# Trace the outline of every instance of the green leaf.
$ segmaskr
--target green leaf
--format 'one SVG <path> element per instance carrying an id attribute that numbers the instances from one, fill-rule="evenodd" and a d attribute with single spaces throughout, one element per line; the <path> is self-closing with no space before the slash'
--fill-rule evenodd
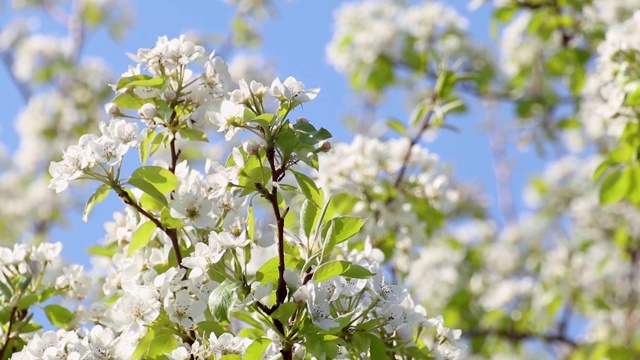
<path id="1" fill-rule="evenodd" d="M 251 123 L 256 123 L 263 127 L 264 129 L 268 129 L 270 126 L 274 121 L 276 119 L 276 115 L 267 113 L 265 113 L 251 119 L 246 122 Z"/>
<path id="2" fill-rule="evenodd" d="M 598 180 L 607 169 L 612 165 L 613 165 L 611 161 L 610 160 L 606 160 L 599 164 L 594 173 L 592 177 L 592 181 L 594 181 Z"/>
<path id="3" fill-rule="evenodd" d="M 306 175 L 296 171 L 292 171 L 299 185 L 300 189 L 307 199 L 311 200 L 317 208 L 321 208 L 324 204 L 324 196 L 321 190 L 318 189 L 314 181 Z"/>
<path id="4" fill-rule="evenodd" d="M 561 129 L 571 129 L 580 128 L 581 124 L 582 123 L 578 120 L 574 118 L 566 118 L 561 120 L 557 122 L 557 127 Z"/>
<path id="5" fill-rule="evenodd" d="M 330 220 L 325 226 L 326 230 L 329 226 L 333 225 L 334 229 L 333 231 L 333 235 L 335 239 L 335 244 L 338 244 L 349 239 L 358 233 L 365 223 L 365 221 L 359 218 L 346 216 L 342 216 L 340 217 L 336 217 Z"/>
<path id="6" fill-rule="evenodd" d="M 118 82 L 116 86 L 116 90 L 119 90 L 131 83 L 136 81 L 152 79 L 152 77 L 148 75 L 142 74 L 138 74 L 140 75 L 135 75 L 127 77 L 122 77 Z"/>
<path id="7" fill-rule="evenodd" d="M 370 348 L 371 360 L 386 360 L 390 358 L 387 354 L 387 348 L 383 342 L 375 335 L 370 333 L 365 334 L 369 338 L 370 344 Z"/>
<path id="8" fill-rule="evenodd" d="M 153 155 L 163 143 L 167 137 L 167 133 L 165 132 L 161 132 L 157 134 L 156 134 L 155 138 L 152 141 L 149 150 L 149 155 Z"/>
<path id="9" fill-rule="evenodd" d="M 415 125 L 423 120 L 426 116 L 430 108 L 429 103 L 425 102 L 417 106 L 412 112 L 410 116 L 409 124 L 414 125 Z"/>
<path id="10" fill-rule="evenodd" d="M 635 164 L 631 168 L 633 182 L 631 188 L 625 197 L 639 208 L 640 208 L 640 168 Z"/>
<path id="11" fill-rule="evenodd" d="M 372 277 L 374 274 L 372 273 L 367 269 L 359 265 L 354 264 L 350 264 L 352 265 L 341 275 L 349 278 L 353 278 L 364 279 Z"/>
<path id="12" fill-rule="evenodd" d="M 311 123 L 298 123 L 293 126 L 294 130 L 297 137 L 301 143 L 313 146 L 319 143 L 320 141 L 328 139 L 332 137 L 331 133 L 327 130 L 321 127 L 318 131 Z"/>
<path id="13" fill-rule="evenodd" d="M 157 116 L 161 119 L 166 123 L 170 123 L 175 111 L 178 111 L 179 113 L 177 117 L 179 118 L 186 115 L 184 111 L 184 105 L 178 105 L 174 107 L 166 101 L 156 98 L 154 102 L 157 110 Z"/>
<path id="14" fill-rule="evenodd" d="M 155 137 L 156 136 L 156 132 L 154 128 L 146 128 L 146 134 L 145 139 L 141 142 L 139 150 L 140 158 L 142 166 L 143 165 L 147 162 L 149 155 L 149 146 L 152 141 Z"/>
<path id="15" fill-rule="evenodd" d="M 364 278 L 374 276 L 369 271 L 362 267 L 351 263 L 347 261 L 336 260 L 325 263 L 319 266 L 314 272 L 313 279 L 317 282 L 321 282 L 332 278 L 336 276 L 344 276 L 358 278 Z M 349 269 L 354 268 L 353 271 Z"/>
<path id="16" fill-rule="evenodd" d="M 294 314 L 298 307 L 296 303 L 291 302 L 287 302 L 280 305 L 275 312 L 271 313 L 271 318 L 279 320 L 283 323 L 287 323 L 293 314 Z"/>
<path id="17" fill-rule="evenodd" d="M 139 226 L 132 236 L 131 243 L 129 244 L 128 255 L 130 256 L 134 254 L 138 250 L 142 248 L 147 245 L 150 241 L 153 234 L 157 226 L 151 221 L 147 221 Z"/>
<path id="18" fill-rule="evenodd" d="M 128 180 L 129 184 L 138 188 L 150 196 L 164 207 L 168 207 L 168 202 L 166 198 L 157 188 L 147 181 L 141 178 L 135 178 L 133 177 Z M 151 205 L 151 208 L 154 208 L 155 206 L 147 203 L 147 205 Z"/>
<path id="19" fill-rule="evenodd" d="M 290 125 L 291 124 L 285 124 L 278 133 L 276 141 L 279 148 L 281 148 L 285 154 L 285 156 L 292 153 L 297 150 L 300 143 L 300 141 L 296 133 Z"/>
<path id="20" fill-rule="evenodd" d="M 44 302 L 51 298 L 52 297 L 58 295 L 58 290 L 57 290 L 54 288 L 46 288 L 46 289 L 38 294 L 38 301 L 40 302 Z"/>
<path id="21" fill-rule="evenodd" d="M 94 28 L 98 26 L 103 20 L 107 12 L 101 10 L 98 4 L 91 3 L 87 3 L 82 6 L 82 14 L 83 20 L 90 28 Z"/>
<path id="22" fill-rule="evenodd" d="M 140 178 L 150 183 L 159 191 L 163 194 L 166 194 L 174 190 L 178 182 L 177 178 L 170 170 L 157 166 L 144 166 L 137 169 L 132 173 L 131 178 Z"/>
<path id="23" fill-rule="evenodd" d="M 223 333 L 227 332 L 227 329 L 221 324 L 217 321 L 202 321 L 197 324 L 197 332 L 200 333 L 206 332 L 207 333 L 215 333 L 217 337 L 218 336 L 219 336 Z"/>
<path id="24" fill-rule="evenodd" d="M 143 338 L 137 341 L 137 346 L 131 357 L 133 359 L 156 359 L 165 353 L 155 354 L 151 353 L 159 350 L 163 348 L 161 341 L 156 341 L 157 337 L 171 345 L 171 341 L 165 336 L 173 337 L 173 330 L 166 328 L 160 328 L 157 326 L 149 326 L 147 332 Z M 177 345 L 175 342 L 174 348 L 169 350 L 174 350 Z"/>
<path id="25" fill-rule="evenodd" d="M 365 353 L 369 350 L 370 346 L 370 341 L 368 337 L 363 333 L 359 332 L 355 332 L 353 335 L 350 343 L 353 348 L 359 353 Z"/>
<path id="26" fill-rule="evenodd" d="M 640 106 L 640 86 L 639 86 L 632 92 L 628 94 L 627 95 L 625 99 L 625 104 L 631 106 Z"/>
<path id="27" fill-rule="evenodd" d="M 631 238 L 628 227 L 625 225 L 621 225 L 616 228 L 613 235 L 613 239 L 614 241 L 618 246 L 621 250 L 628 249 L 628 246 L 630 242 Z"/>
<path id="28" fill-rule="evenodd" d="M 142 193 L 142 194 L 139 201 L 140 206 L 147 210 L 151 210 L 160 211 L 167 208 L 167 202 L 163 203 L 158 200 L 150 195 L 146 193 Z M 162 194 L 156 194 L 156 196 L 160 196 Z"/>
<path id="29" fill-rule="evenodd" d="M 267 338 L 259 338 L 254 341 L 247 349 L 243 358 L 245 360 L 261 359 L 265 351 L 272 341 Z"/>
<path id="30" fill-rule="evenodd" d="M 248 312 L 238 311 L 234 311 L 232 314 L 233 317 L 255 328 L 261 329 L 263 328 L 263 324 L 259 321 L 252 317 L 252 314 L 246 313 Z M 253 314 L 253 315 L 257 315 L 258 314 Z"/>
<path id="31" fill-rule="evenodd" d="M 433 359 L 428 348 L 427 347 L 421 348 L 416 347 L 418 346 L 409 346 L 404 350 L 409 354 L 410 354 L 412 359 L 419 360 L 428 360 Z"/>
<path id="32" fill-rule="evenodd" d="M 332 196 L 327 209 L 325 217 L 328 218 L 332 218 L 338 215 L 343 215 L 349 213 L 353 208 L 360 200 L 358 197 L 350 193 L 342 192 L 344 193 L 339 193 Z"/>
<path id="33" fill-rule="evenodd" d="M 0 291 L 2 295 L 2 296 L 7 302 L 10 298 L 11 299 L 13 292 L 11 288 L 4 283 L 5 282 L 0 281 Z"/>
<path id="34" fill-rule="evenodd" d="M 396 132 L 401 135 L 406 136 L 408 136 L 408 134 L 404 124 L 399 120 L 395 118 L 389 118 L 386 123 L 388 128 Z"/>
<path id="35" fill-rule="evenodd" d="M 103 256 L 107 257 L 111 257 L 117 253 L 118 253 L 120 249 L 119 250 L 118 244 L 114 242 L 107 247 L 99 246 L 92 246 L 87 249 L 87 253 L 91 255 Z"/>
<path id="36" fill-rule="evenodd" d="M 313 230 L 316 220 L 318 213 L 318 209 L 309 199 L 305 199 L 303 203 L 301 208 L 300 219 L 301 225 L 303 229 L 305 235 L 309 238 Z"/>
<path id="37" fill-rule="evenodd" d="M 146 355 L 149 358 L 159 357 L 165 354 L 169 354 L 178 347 L 177 341 L 176 337 L 172 334 L 162 334 L 160 335 L 154 336 L 150 343 L 148 351 Z"/>
<path id="38" fill-rule="evenodd" d="M 628 142 L 626 141 L 621 141 L 616 149 L 612 151 L 609 155 L 609 159 L 614 163 L 624 163 L 632 161 L 636 157 L 637 148 Z"/>
<path id="39" fill-rule="evenodd" d="M 381 320 L 378 318 L 373 318 L 375 319 L 371 320 L 359 324 L 355 326 L 356 331 L 365 332 L 369 332 L 380 326 Z"/>
<path id="40" fill-rule="evenodd" d="M 229 322 L 228 316 L 230 308 L 237 300 L 237 285 L 233 283 L 222 283 L 212 291 L 209 297 L 208 305 L 211 312 L 216 320 L 227 323 Z"/>
<path id="41" fill-rule="evenodd" d="M 168 208 L 163 208 L 161 212 L 161 220 L 160 218 L 161 223 L 167 227 L 176 229 L 183 228 L 184 224 L 179 220 L 171 216 L 169 211 Z"/>
<path id="42" fill-rule="evenodd" d="M 46 316 L 53 326 L 61 328 L 66 329 L 73 318 L 73 313 L 65 307 L 55 304 L 52 304 L 45 306 L 44 311 Z"/>
<path id="43" fill-rule="evenodd" d="M 160 77 L 156 78 L 153 78 L 150 76 L 142 74 L 143 75 L 133 75 L 135 76 L 121 78 L 118 82 L 116 90 L 119 90 L 126 87 L 150 87 L 161 88 L 164 84 L 164 78 Z"/>
<path id="44" fill-rule="evenodd" d="M 569 75 L 569 87 L 573 95 L 579 95 L 582 89 L 585 82 L 586 74 L 584 66 L 580 65 L 575 65 L 572 71 Z"/>
<path id="45" fill-rule="evenodd" d="M 630 168 L 626 168 L 622 171 L 615 169 L 606 177 L 601 186 L 600 193 L 600 201 L 602 205 L 605 205 L 617 202 L 623 199 L 627 194 L 631 188 L 633 180 L 633 175 Z"/>
<path id="46" fill-rule="evenodd" d="M 323 261 L 326 258 L 330 256 L 336 244 L 336 239 L 334 233 L 334 227 L 335 227 L 333 223 L 327 223 L 323 228 L 323 237 L 324 239 L 322 253 L 323 258 L 319 260 Z"/>
<path id="47" fill-rule="evenodd" d="M 247 223 L 247 232 L 248 238 L 252 241 L 254 241 L 255 233 L 255 217 L 254 210 L 252 204 L 250 204 L 248 208 Z"/>
<path id="48" fill-rule="evenodd" d="M 242 357 L 238 354 L 226 354 L 217 359 L 222 360 L 242 360 Z"/>
<path id="49" fill-rule="evenodd" d="M 39 324 L 31 322 L 27 323 L 23 322 L 22 323 L 18 323 L 15 330 L 19 333 L 23 334 L 32 333 L 41 330 L 43 327 Z"/>
<path id="50" fill-rule="evenodd" d="M 155 336 L 154 332 L 151 328 L 144 336 L 143 338 L 138 340 L 137 345 L 135 350 L 131 356 L 132 359 L 136 359 L 147 358 L 147 353 L 151 342 Z"/>
<path id="51" fill-rule="evenodd" d="M 18 289 L 23 293 L 25 293 L 30 285 L 31 285 L 33 278 L 32 274 L 30 273 L 25 273 L 20 275 L 17 279 Z"/>
<path id="52" fill-rule="evenodd" d="M 388 86 L 393 85 L 396 81 L 394 73 L 394 68 L 395 64 L 389 59 L 385 57 L 379 57 L 365 72 L 357 73 L 355 75 L 356 82 L 353 87 L 360 88 L 364 87 L 374 91 L 381 91 Z M 364 74 L 364 83 L 361 81 Z"/>
<path id="53" fill-rule="evenodd" d="M 194 128 L 184 127 L 178 132 L 181 137 L 187 140 L 193 141 L 208 142 L 208 140 L 207 135 L 203 132 Z"/>
<path id="54" fill-rule="evenodd" d="M 298 193 L 298 189 L 296 186 L 288 184 L 280 183 L 278 183 L 278 187 L 282 190 L 285 191 Z"/>
<path id="55" fill-rule="evenodd" d="M 513 16 L 517 7 L 513 6 L 515 7 L 504 7 L 495 9 L 493 14 L 493 18 L 502 23 L 505 23 L 509 21 Z"/>
<path id="56" fill-rule="evenodd" d="M 120 109 L 138 110 L 143 104 L 153 102 L 149 99 L 143 99 L 139 97 L 132 92 L 126 92 L 117 96 L 113 101 Z"/>
<path id="57" fill-rule="evenodd" d="M 440 74 L 436 80 L 435 88 L 435 92 L 439 99 L 443 99 L 448 97 L 450 95 L 457 80 L 456 76 L 454 72 L 450 70 L 445 70 Z"/>
<path id="58" fill-rule="evenodd" d="M 270 259 L 263 264 L 258 270 L 256 274 L 256 280 L 264 284 L 271 282 L 276 283 L 278 280 L 278 256 L 277 256 Z M 297 267 L 298 260 L 294 257 L 285 253 L 285 268 L 294 269 Z"/>
<path id="59" fill-rule="evenodd" d="M 103 184 L 98 187 L 88 200 L 86 204 L 83 212 L 82 219 L 86 223 L 89 215 L 93 209 L 96 203 L 102 202 L 106 197 L 111 189 L 109 185 Z"/>
<path id="60" fill-rule="evenodd" d="M 39 301 L 39 296 L 36 294 L 30 294 L 28 295 L 22 296 L 18 302 L 18 309 L 21 310 L 26 310 L 30 308 L 31 306 Z"/>

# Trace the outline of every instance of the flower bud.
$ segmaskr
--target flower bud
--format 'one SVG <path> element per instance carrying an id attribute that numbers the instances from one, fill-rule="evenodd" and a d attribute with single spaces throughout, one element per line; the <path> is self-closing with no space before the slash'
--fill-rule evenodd
<path id="1" fill-rule="evenodd" d="M 301 305 L 306 304 L 309 300 L 309 293 L 306 287 L 303 286 L 299 288 L 293 293 L 292 298 L 293 302 L 299 305 Z"/>
<path id="2" fill-rule="evenodd" d="M 413 335 L 413 332 L 409 325 L 405 323 L 403 323 L 398 326 L 396 330 L 396 334 L 400 340 L 404 341 L 408 341 L 412 339 Z"/>
<path id="3" fill-rule="evenodd" d="M 326 140 L 322 140 L 319 144 L 317 151 L 320 152 L 328 152 L 331 150 L 332 146 L 330 142 Z"/>
<path id="4" fill-rule="evenodd" d="M 170 101 L 175 99 L 176 97 L 176 93 L 174 90 L 167 88 L 168 89 L 164 90 L 163 95 L 164 99 Z"/>
<path id="5" fill-rule="evenodd" d="M 308 124 L 309 122 L 309 120 L 303 117 L 300 117 L 296 119 L 296 123 L 299 124 Z"/>
<path id="6" fill-rule="evenodd" d="M 114 117 L 117 116 L 120 112 L 119 108 L 118 107 L 115 103 L 111 102 L 105 104 L 104 107 L 105 112 L 110 116 Z"/>
<path id="7" fill-rule="evenodd" d="M 147 119 L 153 119 L 157 114 L 157 110 L 156 106 L 152 103 L 145 103 L 138 111 L 138 113 L 142 118 Z"/>
<path id="8" fill-rule="evenodd" d="M 286 268 L 283 276 L 287 286 L 295 290 L 299 288 L 301 284 L 300 276 L 294 271 Z"/>
<path id="9" fill-rule="evenodd" d="M 242 141 L 242 145 L 245 152 L 250 155 L 257 155 L 259 152 L 260 146 L 255 140 L 250 138 L 251 139 L 245 139 Z"/>

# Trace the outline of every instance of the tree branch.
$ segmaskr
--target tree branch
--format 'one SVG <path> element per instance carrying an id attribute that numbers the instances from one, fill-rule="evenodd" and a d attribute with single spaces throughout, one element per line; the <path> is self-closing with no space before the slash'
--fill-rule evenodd
<path id="1" fill-rule="evenodd" d="M 12 70 L 13 63 L 13 59 L 12 55 L 8 52 L 0 52 L 0 56 L 10 78 L 15 85 L 19 92 L 24 102 L 27 103 L 32 96 L 33 95 L 32 90 L 28 87 L 27 83 L 23 82 L 16 78 L 16 77 Z"/>
<path id="2" fill-rule="evenodd" d="M 272 207 L 276 221 L 277 232 L 278 254 L 279 263 L 278 264 L 278 283 L 276 293 L 276 303 L 271 310 L 274 311 L 286 300 L 287 292 L 286 283 L 284 279 L 285 264 L 284 249 L 284 217 L 280 211 L 278 203 L 278 190 L 277 183 L 284 175 L 283 168 L 277 169 L 275 162 L 275 147 L 269 146 L 266 151 L 266 155 L 272 175 L 272 187 L 271 192 L 267 192 L 269 201 Z M 274 318 L 274 324 L 278 330 L 282 331 L 283 339 L 283 347 L 281 351 L 284 360 L 291 360 L 293 357 L 291 346 L 285 339 L 284 325 L 278 320 Z"/>
<path id="3" fill-rule="evenodd" d="M 463 331 L 464 334 L 471 337 L 477 337 L 496 336 L 505 338 L 517 342 L 528 340 L 541 340 L 550 343 L 561 343 L 569 346 L 574 349 L 580 344 L 563 333 L 553 334 L 538 334 L 520 331 L 513 329 L 471 329 L 473 330 Z"/>
<path id="4" fill-rule="evenodd" d="M 177 239 L 177 233 L 176 229 L 168 228 L 161 223 L 157 218 L 148 212 L 139 205 L 137 203 L 123 188 L 118 185 L 117 187 L 113 187 L 117 195 L 122 199 L 124 203 L 132 207 L 137 211 L 148 219 L 152 222 L 168 236 L 171 240 L 178 263 L 180 267 L 185 268 L 181 263 L 182 257 Z"/>
<path id="5" fill-rule="evenodd" d="M 394 187 L 398 188 L 404 179 L 405 174 L 407 170 L 413 147 L 419 142 L 424 132 L 429 128 L 430 124 L 432 118 L 434 113 L 433 109 L 430 109 L 423 119 L 421 126 L 417 133 L 411 139 L 409 147 L 404 157 L 402 165 L 397 177 L 394 183 Z"/>
<path id="6" fill-rule="evenodd" d="M 4 359 L 5 355 L 10 348 L 10 344 L 12 339 L 11 335 L 13 324 L 15 320 L 15 317 L 17 309 L 17 305 L 15 305 L 11 310 L 9 319 L 6 332 L 6 337 L 4 342 L 3 344 L 1 349 L 0 347 L 0 359 Z"/>

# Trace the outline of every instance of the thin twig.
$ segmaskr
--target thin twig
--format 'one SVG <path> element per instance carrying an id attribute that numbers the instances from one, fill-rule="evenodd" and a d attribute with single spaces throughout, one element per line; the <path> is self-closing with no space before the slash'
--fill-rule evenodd
<path id="1" fill-rule="evenodd" d="M 496 111 L 488 111 L 496 109 L 496 102 L 489 101 L 487 106 L 488 110 L 486 123 L 489 136 L 489 143 L 494 172 L 496 179 L 498 203 L 505 225 L 513 223 L 517 218 L 517 213 L 513 199 L 513 190 L 511 184 L 511 166 L 506 152 L 505 143 L 505 135 L 501 128 L 496 121 L 497 116 Z"/>
<path id="2" fill-rule="evenodd" d="M 579 343 L 572 339 L 561 333 L 557 334 L 536 334 L 536 333 L 520 331 L 512 329 L 474 329 L 463 332 L 463 333 L 471 337 L 477 337 L 496 336 L 505 338 L 517 342 L 528 340 L 533 340 L 537 339 L 549 343 L 561 343 L 570 346 L 571 348 L 575 348 L 579 346 Z"/>
<path id="3" fill-rule="evenodd" d="M 278 270 L 279 274 L 278 285 L 276 293 L 276 305 L 278 306 L 284 302 L 287 293 L 286 284 L 284 280 L 285 261 L 284 254 L 284 219 L 282 216 L 278 203 L 278 190 L 277 183 L 280 176 L 279 172 L 276 168 L 275 161 L 275 149 L 271 147 L 267 149 L 266 154 L 272 174 L 272 181 L 273 183 L 271 192 L 269 194 L 269 200 L 272 206 L 276 221 L 279 263 Z"/>
<path id="4" fill-rule="evenodd" d="M 419 142 L 424 132 L 429 128 L 431 120 L 434 114 L 434 110 L 431 108 L 425 116 L 420 128 L 411 140 L 408 148 L 403 160 L 402 166 L 394 183 L 394 187 L 398 188 L 404 179 L 405 174 L 407 170 L 413 147 Z"/>
<path id="5" fill-rule="evenodd" d="M 284 164 L 277 170 L 275 160 L 275 148 L 271 146 L 266 149 L 266 155 L 272 175 L 272 188 L 270 193 L 268 193 L 268 199 L 272 206 L 274 214 L 276 220 L 279 264 L 278 265 L 278 284 L 276 292 L 276 303 L 272 309 L 273 312 L 286 300 L 287 290 L 286 283 L 284 279 L 285 264 L 284 249 L 284 218 L 280 211 L 278 203 L 278 191 L 277 182 L 281 179 L 284 174 Z M 281 351 L 284 360 L 291 360 L 293 357 L 291 346 L 288 342 L 283 341 L 283 347 Z M 284 329 L 284 325 L 278 320 L 274 318 L 274 324 L 278 330 L 282 333 L 283 337 L 286 336 Z"/>
<path id="6" fill-rule="evenodd" d="M 12 70 L 13 64 L 13 59 L 12 55 L 8 52 L 0 52 L 0 56 L 10 78 L 15 85 L 19 92 L 24 102 L 27 103 L 32 96 L 33 95 L 32 90 L 28 87 L 27 83 L 19 80 L 16 77 Z"/>
<path id="7" fill-rule="evenodd" d="M 141 207 L 124 189 L 120 187 L 113 188 L 119 197 L 123 200 L 124 203 L 132 207 L 137 211 L 148 219 L 155 224 L 157 228 L 161 229 L 171 240 L 178 263 L 180 267 L 184 268 L 185 267 L 181 264 L 182 260 L 182 256 L 179 248 L 179 244 L 177 240 L 177 234 L 175 230 L 176 229 L 168 228 L 165 226 L 154 216 Z"/>
<path id="8" fill-rule="evenodd" d="M 0 359 L 3 359 L 8 350 L 10 350 L 9 345 L 10 344 L 12 339 L 11 335 L 13 324 L 15 320 L 15 314 L 18 309 L 16 304 L 12 309 L 10 315 L 7 327 L 6 333 L 6 337 L 2 347 L 0 350 Z"/>

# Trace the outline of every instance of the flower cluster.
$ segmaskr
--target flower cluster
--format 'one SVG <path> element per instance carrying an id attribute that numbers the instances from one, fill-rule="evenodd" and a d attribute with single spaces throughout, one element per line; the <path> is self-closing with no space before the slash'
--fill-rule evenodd
<path id="1" fill-rule="evenodd" d="M 138 129 L 138 125 L 122 119 L 112 119 L 111 121 L 101 123 L 100 128 L 102 133 L 101 137 L 91 134 L 82 136 L 79 140 L 78 145 L 71 146 L 64 152 L 62 161 L 51 163 L 49 169 L 52 179 L 49 187 L 59 192 L 63 191 L 68 187 L 69 182 L 83 177 L 92 178 L 111 175 L 114 169 L 119 169 L 124 156 L 131 147 L 137 147 L 141 138 Z M 101 168 L 105 173 L 96 172 L 96 167 Z"/>
<path id="2" fill-rule="evenodd" d="M 395 62 L 404 61 L 405 52 L 424 52 L 437 43 L 444 47 L 455 45 L 457 34 L 465 29 L 467 21 L 451 8 L 436 2 L 427 2 L 406 7 L 396 1 L 364 1 L 345 4 L 338 9 L 335 16 L 336 29 L 332 40 L 327 49 L 327 53 L 330 60 L 339 71 L 351 74 L 361 66 L 366 65 L 370 66 L 382 58 Z"/>
<path id="3" fill-rule="evenodd" d="M 424 92 L 431 88 L 426 76 L 433 68 L 440 67 L 444 64 L 453 64 L 469 72 L 493 73 L 489 53 L 469 40 L 466 35 L 467 19 L 459 15 L 453 8 L 439 2 L 427 1 L 420 3 L 411 3 L 388 0 L 371 0 L 346 3 L 336 10 L 334 35 L 326 50 L 328 60 L 338 71 L 347 75 L 351 83 L 357 90 L 371 92 L 378 95 L 389 86 L 400 83 L 407 89 L 412 89 L 408 93 L 411 102 L 417 102 L 416 97 L 420 98 Z M 431 56 L 434 52 L 438 53 L 439 58 Z M 486 81 L 479 78 L 479 85 Z"/>
<path id="4" fill-rule="evenodd" d="M 95 263 L 104 270 L 100 291 L 87 289 L 82 267 L 65 267 L 54 283 L 68 295 L 86 301 L 72 312 L 54 305 L 48 313 L 69 330 L 49 331 L 31 338 L 15 359 L 57 356 L 77 358 L 94 357 L 121 359 L 160 355 L 175 359 L 218 357 L 232 354 L 260 358 L 321 356 L 346 359 L 355 356 L 369 356 L 380 349 L 398 354 L 429 353 L 440 358 L 454 358 L 461 352 L 460 331 L 446 328 L 441 317 L 427 318 L 425 308 L 415 303 L 408 291 L 394 284 L 382 265 L 384 255 L 369 243 L 362 253 L 348 239 L 356 235 L 366 221 L 354 216 L 324 216 L 333 204 L 323 193 L 339 189 L 327 178 L 322 188 L 296 167 L 301 163 L 318 170 L 332 161 L 318 157 L 331 149 L 328 130 L 315 128 L 308 119 L 289 120 L 290 112 L 319 95 L 319 89 L 309 89 L 293 77 L 272 80 L 268 86 L 254 80 L 232 82 L 227 63 L 213 53 L 206 58 L 203 48 L 183 37 L 173 39 L 161 37 L 153 48 L 139 50 L 132 58 L 138 62 L 112 87 L 117 97 L 104 108 L 112 119 L 99 125 L 101 136 L 86 134 L 64 152 L 62 160 L 50 163 L 51 188 L 63 192 L 73 180 L 88 179 L 102 183 L 87 203 L 83 218 L 112 190 L 128 207 L 105 226 L 107 235 Z M 438 207 L 445 211 L 458 195 L 430 170 L 417 175 L 421 164 L 430 169 L 437 160 L 423 150 L 414 147 L 408 167 L 419 169 L 408 173 L 412 196 L 445 199 Z M 183 153 L 183 143 L 206 140 L 215 132 L 223 133 L 227 141 L 244 131 L 242 145 L 232 149 L 225 164 L 206 158 L 203 171 Z M 410 147 L 400 146 L 401 152 L 384 157 L 381 142 L 372 149 L 380 158 L 376 170 L 398 171 L 395 163 Z M 143 165 L 124 178 L 123 156 L 133 148 L 138 150 Z M 365 185 L 375 191 L 376 174 L 365 171 L 366 164 L 358 165 L 364 176 L 346 179 L 357 187 Z M 271 231 L 256 219 L 266 210 L 272 212 L 276 220 Z M 284 221 L 300 202 L 304 202 L 293 227 Z M 205 61 L 202 74 L 192 70 L 198 61 Z M 299 226 L 299 236 L 291 231 Z"/>
<path id="5" fill-rule="evenodd" d="M 451 178 L 450 169 L 440 164 L 439 157 L 420 146 L 409 147 L 409 139 L 394 139 L 383 141 L 373 138 L 357 135 L 350 144 L 337 144 L 330 153 L 323 154 L 319 159 L 321 168 L 332 168 L 332 173 L 316 172 L 315 176 L 320 187 L 331 193 L 342 193 L 350 194 L 343 201 L 352 203 L 349 211 L 353 214 L 370 219 L 365 228 L 366 234 L 377 247 L 389 241 L 394 254 L 388 257 L 393 260 L 396 270 L 402 273 L 406 273 L 415 256 L 414 248 L 426 244 L 426 235 L 442 225 L 437 218 L 457 214 L 464 214 L 465 210 L 460 207 L 461 202 L 472 208 L 482 208 L 481 201 L 471 195 L 469 190 L 455 184 Z M 405 166 L 405 176 L 398 181 L 400 170 Z M 396 193 L 393 189 L 399 185 L 402 191 Z"/>

